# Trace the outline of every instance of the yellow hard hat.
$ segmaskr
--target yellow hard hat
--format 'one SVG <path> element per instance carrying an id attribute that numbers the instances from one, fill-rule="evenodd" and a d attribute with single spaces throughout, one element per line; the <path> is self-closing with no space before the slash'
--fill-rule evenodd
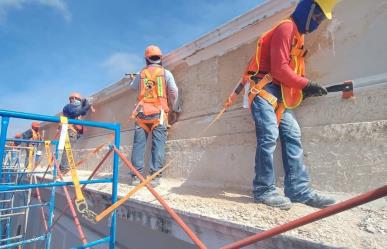
<path id="1" fill-rule="evenodd" d="M 336 5 L 338 1 L 336 0 L 315 0 L 315 3 L 317 3 L 324 13 L 328 20 L 332 19 L 332 11 L 335 6 Z"/>

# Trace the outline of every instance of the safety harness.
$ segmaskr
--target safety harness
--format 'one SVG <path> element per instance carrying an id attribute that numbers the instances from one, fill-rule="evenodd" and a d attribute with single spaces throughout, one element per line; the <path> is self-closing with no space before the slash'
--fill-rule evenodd
<path id="1" fill-rule="evenodd" d="M 152 130 L 160 124 L 165 124 L 167 121 L 167 114 L 169 110 L 167 99 L 166 85 L 165 78 L 165 71 L 163 67 L 159 66 L 152 65 L 147 67 L 141 71 L 140 76 L 141 76 L 140 89 L 139 94 L 137 99 L 138 101 L 136 106 L 132 113 L 131 117 L 136 120 L 136 124 L 143 128 L 147 133 L 151 132 Z M 141 111 L 145 115 L 151 115 L 160 114 L 160 118 L 148 119 L 143 119 L 138 116 Z"/>
<path id="2" fill-rule="evenodd" d="M 94 223 L 95 218 L 96 214 L 88 208 L 88 205 L 82 192 L 80 182 L 77 174 L 76 167 L 72 151 L 70 140 L 68 133 L 68 121 L 67 117 L 61 116 L 60 118 L 62 129 L 61 127 L 61 132 L 59 142 L 59 150 L 63 151 L 64 148 L 66 153 L 71 175 L 75 190 L 75 195 L 76 197 L 75 202 L 77 210 L 84 218 Z"/>
<path id="3" fill-rule="evenodd" d="M 33 167 L 34 159 L 34 155 L 35 147 L 31 145 L 28 148 L 28 160 L 27 171 L 30 172 L 32 171 Z"/>
<path id="4" fill-rule="evenodd" d="M 51 148 L 51 141 L 49 140 L 45 140 L 44 143 L 46 153 L 46 157 L 48 162 L 48 167 L 51 168 L 53 161 Z"/>
<path id="5" fill-rule="evenodd" d="M 279 125 L 283 112 L 287 109 L 292 109 L 297 107 L 302 101 L 303 97 L 301 89 L 292 88 L 281 84 L 281 93 L 283 102 L 279 103 L 278 102 L 276 97 L 263 89 L 268 84 L 272 81 L 272 76 L 265 72 L 260 71 L 259 67 L 261 52 L 261 45 L 266 36 L 279 26 L 284 23 L 290 22 L 293 23 L 289 18 L 280 22 L 270 30 L 263 34 L 257 41 L 255 56 L 251 59 L 249 64 L 243 77 L 244 80 L 249 82 L 250 88 L 248 97 L 249 99 L 249 103 L 250 109 L 253 100 L 258 95 L 272 105 L 276 113 L 277 121 L 278 125 Z M 304 76 L 305 71 L 304 58 L 307 52 L 304 48 L 304 36 L 297 31 L 293 39 L 290 55 L 290 66 L 297 75 Z M 257 83 L 253 80 L 258 78 L 262 78 Z"/>
<path id="6" fill-rule="evenodd" d="M 32 135 L 32 140 L 41 140 L 41 136 L 39 132 L 37 132 L 33 129 L 31 127 Z"/>

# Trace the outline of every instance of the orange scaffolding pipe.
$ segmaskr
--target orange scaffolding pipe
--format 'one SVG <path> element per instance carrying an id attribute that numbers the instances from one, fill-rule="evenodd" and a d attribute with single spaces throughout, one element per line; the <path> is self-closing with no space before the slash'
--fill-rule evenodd
<path id="1" fill-rule="evenodd" d="M 40 210 L 42 218 L 42 222 L 44 226 L 46 234 L 48 232 L 48 228 L 47 221 L 44 210 L 43 206 L 42 208 L 41 206 Z M 36 188 L 35 190 L 37 197 L 38 201 L 41 203 L 43 203 L 42 200 L 39 188 Z M 36 177 L 37 176 L 32 176 L 30 177 L 34 177 L 35 184 L 36 183 L 38 183 Z"/>
<path id="2" fill-rule="evenodd" d="M 97 172 L 102 165 L 107 159 L 112 152 L 112 150 L 109 150 L 105 155 L 98 165 L 95 168 L 88 178 L 87 180 L 91 180 Z M 61 218 L 65 213 L 66 211 L 69 207 L 68 203 L 62 210 L 61 213 L 56 219 L 53 223 L 51 227 L 51 231 L 53 229 L 56 224 Z M 86 188 L 87 184 L 84 184 L 81 188 L 82 191 Z M 71 200 L 75 201 L 76 197 L 75 197 Z"/>
<path id="3" fill-rule="evenodd" d="M 83 245 L 87 244 L 87 240 L 79 220 L 73 203 L 70 195 L 66 186 L 64 186 L 62 187 L 65 194 L 66 199 L 69 207 L 70 207 L 71 214 L 74 221 L 74 223 L 79 234 L 80 240 L 81 240 Z M 55 156 L 51 157 L 53 158 L 55 167 L 56 167 L 59 178 L 63 181 L 63 176 L 60 170 L 60 168 Z"/>
<path id="4" fill-rule="evenodd" d="M 231 249 L 240 248 L 254 243 L 277 235 L 296 228 L 313 222 L 324 218 L 344 211 L 352 208 L 383 197 L 387 195 L 387 185 L 382 187 L 352 198 L 320 210 L 305 216 L 284 224 L 271 229 L 251 236 L 223 247 L 220 249 Z"/>
<path id="5" fill-rule="evenodd" d="M 146 184 L 145 186 L 159 202 L 164 208 L 171 216 L 176 222 L 200 249 L 207 249 L 207 248 L 200 240 L 196 235 L 185 223 L 180 217 L 165 201 L 150 185 L 151 184 Z M 119 150 L 113 145 L 113 149 L 123 161 L 131 171 L 133 173 L 143 182 L 145 179 L 142 175 L 128 160 L 123 153 Z"/>

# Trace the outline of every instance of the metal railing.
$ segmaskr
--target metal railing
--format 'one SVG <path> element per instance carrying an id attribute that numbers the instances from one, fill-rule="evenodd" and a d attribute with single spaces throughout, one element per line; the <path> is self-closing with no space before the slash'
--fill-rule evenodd
<path id="1" fill-rule="evenodd" d="M 1 166 L 0 169 L 0 210 L 8 215 L 15 210 L 29 210 L 29 208 L 48 208 L 47 230 L 43 235 L 30 238 L 25 238 L 18 234 L 14 236 L 11 233 L 11 227 L 12 216 L 17 215 L 26 215 L 25 212 L 14 213 L 0 221 L 0 248 L 8 248 L 25 245 L 39 241 L 45 241 L 45 249 L 51 248 L 51 237 L 53 225 L 53 217 L 55 206 L 56 187 L 63 187 L 66 192 L 67 190 L 66 186 L 72 186 L 75 184 L 70 181 L 58 181 L 57 176 L 59 166 L 56 161 L 58 158 L 58 143 L 56 143 L 55 155 L 52 160 L 56 162 L 56 167 L 52 167 L 51 171 L 52 177 L 52 181 L 46 180 L 39 183 L 36 180 L 27 182 L 23 181 L 10 182 L 9 179 L 15 179 L 15 176 L 25 175 L 32 179 L 33 175 L 41 174 L 43 172 L 25 172 L 26 167 L 17 169 L 9 169 L 5 167 L 3 161 L 6 150 L 7 133 L 9 124 L 11 118 L 18 119 L 24 119 L 42 121 L 54 123 L 59 123 L 61 122 L 59 117 L 34 114 L 10 111 L 0 110 L 1 122 L 0 151 Z M 7 199 L 10 195 L 19 191 L 37 191 L 42 188 L 51 188 L 50 198 L 46 203 L 34 204 L 28 203 L 27 205 L 15 206 L 9 205 Z M 80 181 L 83 184 L 108 183 L 112 184 L 111 200 L 114 204 L 117 200 L 118 172 L 118 165 L 119 159 L 117 154 L 113 154 L 113 173 L 111 178 L 91 179 Z M 67 123 L 72 124 L 101 128 L 113 131 L 114 135 L 114 145 L 119 147 L 120 141 L 120 124 L 115 124 L 89 121 L 85 120 L 77 120 L 69 119 Z M 110 249 L 115 249 L 116 233 L 116 213 L 112 212 L 109 235 L 101 239 L 87 243 L 87 240 L 82 240 L 83 245 L 75 248 L 88 248 L 95 245 L 108 243 Z M 45 142 L 43 141 L 33 141 L 29 140 L 15 139 L 15 141 L 33 144 Z M 6 231 L 1 229 L 7 227 Z"/>

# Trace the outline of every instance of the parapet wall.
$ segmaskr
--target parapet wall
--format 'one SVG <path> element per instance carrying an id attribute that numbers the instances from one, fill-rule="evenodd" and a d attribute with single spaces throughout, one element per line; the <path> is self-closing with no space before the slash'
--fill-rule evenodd
<path id="1" fill-rule="evenodd" d="M 323 24 L 317 32 L 306 36 L 306 46 L 309 50 L 307 57 L 307 77 L 326 85 L 337 83 L 350 79 L 367 78 L 355 81 L 355 98 L 350 100 L 342 100 L 338 94 L 307 100 L 296 111 L 303 135 L 305 162 L 310 172 L 313 186 L 319 190 L 342 192 L 360 192 L 385 184 L 387 177 L 387 83 L 385 59 L 387 55 L 386 44 L 387 3 L 383 0 L 375 0 L 371 3 L 359 0 L 343 0 L 336 7 L 334 20 Z M 250 189 L 254 174 L 255 134 L 253 123 L 248 110 L 242 108 L 242 98 L 210 129 L 204 134 L 198 137 L 201 130 L 212 120 L 235 85 L 254 50 L 256 38 L 280 20 L 288 16 L 293 7 L 287 0 L 271 0 L 191 43 L 168 54 L 165 59 L 165 66 L 173 72 L 180 91 L 183 112 L 179 121 L 169 131 L 168 151 L 167 159 L 178 156 L 173 166 L 166 172 L 165 177 L 186 178 L 188 184 L 238 189 Z M 136 99 L 136 94 L 127 90 L 128 81 L 124 79 L 94 95 L 97 112 L 89 114 L 86 119 L 110 122 L 120 122 L 122 126 L 122 144 L 128 155 L 131 148 L 134 122 L 128 120 Z M 81 148 L 93 148 L 108 138 L 105 132 L 97 129 L 89 129 L 77 146 Z M 282 175 L 280 154 L 277 150 L 276 157 L 278 176 Z M 54 127 L 47 127 L 48 134 L 54 134 Z M 278 182 L 283 182 L 280 176 Z"/>

